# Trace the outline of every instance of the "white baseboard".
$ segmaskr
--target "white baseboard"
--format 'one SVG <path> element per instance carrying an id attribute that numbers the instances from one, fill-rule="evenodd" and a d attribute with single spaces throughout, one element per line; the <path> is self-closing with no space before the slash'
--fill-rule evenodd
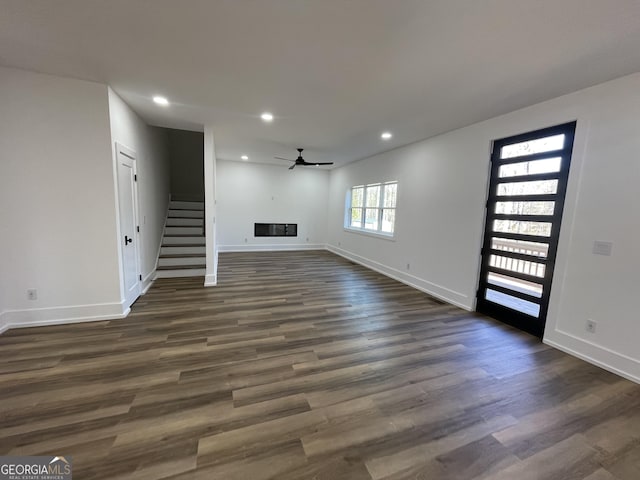
<path id="1" fill-rule="evenodd" d="M 0 333 L 12 328 L 18 328 L 64 324 L 71 323 L 88 322 L 110 320 L 125 318 L 130 312 L 129 307 L 125 308 L 122 303 L 110 303 L 106 304 L 83 305 L 19 310 L 10 310 L 2 312 L 0 316 Z"/>
<path id="2" fill-rule="evenodd" d="M 244 245 L 222 245 L 218 246 L 218 250 L 220 253 L 229 252 L 245 252 L 268 251 L 288 251 L 311 250 L 325 250 L 327 245 L 321 244 L 246 244 Z"/>
<path id="3" fill-rule="evenodd" d="M 217 284 L 217 276 L 214 274 L 207 274 L 206 276 L 205 274 L 205 279 L 204 286 L 207 287 L 216 286 Z"/>
<path id="4" fill-rule="evenodd" d="M 415 276 L 406 273 L 375 261 L 331 245 L 325 247 L 329 251 L 368 268 L 435 297 L 439 299 L 468 311 L 473 311 L 473 299 L 469 299 L 469 296 L 464 294 Z"/>
<path id="5" fill-rule="evenodd" d="M 545 331 L 543 342 L 566 353 L 586 361 L 634 382 L 640 384 L 640 361 L 587 341 L 577 337 L 569 333 L 558 330 Z"/>
<path id="6" fill-rule="evenodd" d="M 148 274 L 144 277 L 143 278 L 141 286 L 141 295 L 145 295 L 148 291 L 152 285 L 155 280 L 156 276 L 156 269 L 154 269 Z M 156 264 L 157 266 L 157 261 Z"/>

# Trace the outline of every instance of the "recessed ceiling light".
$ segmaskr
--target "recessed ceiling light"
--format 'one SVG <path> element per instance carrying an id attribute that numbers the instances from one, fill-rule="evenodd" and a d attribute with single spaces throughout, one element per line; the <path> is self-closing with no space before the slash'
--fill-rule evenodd
<path id="1" fill-rule="evenodd" d="M 265 112 L 261 114 L 261 119 L 266 122 L 270 122 L 273 120 L 273 116 L 272 114 L 268 112 Z"/>
<path id="2" fill-rule="evenodd" d="M 381 138 L 384 140 L 388 140 L 392 138 L 392 134 L 389 132 L 384 132 L 381 134 Z"/>
<path id="3" fill-rule="evenodd" d="M 164 106 L 168 106 L 169 104 L 169 100 L 168 102 L 167 98 L 160 96 L 154 96 L 153 99 L 154 102 L 159 105 Z"/>
<path id="4" fill-rule="evenodd" d="M 250 158 L 246 155 L 243 155 L 242 154 L 241 159 L 246 161 L 247 160 Z"/>

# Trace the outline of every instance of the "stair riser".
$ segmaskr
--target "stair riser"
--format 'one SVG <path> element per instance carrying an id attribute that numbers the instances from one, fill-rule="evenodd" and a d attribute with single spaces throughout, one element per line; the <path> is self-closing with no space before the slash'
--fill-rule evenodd
<path id="1" fill-rule="evenodd" d="M 205 212 L 201 210 L 169 210 L 168 215 L 169 218 L 176 217 L 203 218 Z"/>
<path id="2" fill-rule="evenodd" d="M 200 254 L 205 257 L 206 253 L 206 249 L 205 246 L 191 246 L 187 247 L 162 247 L 159 255 L 189 254 Z"/>
<path id="3" fill-rule="evenodd" d="M 169 266 L 183 266 L 202 265 L 206 265 L 206 257 L 188 257 L 166 258 L 159 258 L 158 263 L 158 267 Z"/>
<path id="4" fill-rule="evenodd" d="M 166 225 L 169 226 L 194 226 L 202 228 L 203 224 L 203 220 L 196 218 L 168 218 Z"/>
<path id="5" fill-rule="evenodd" d="M 158 270 L 156 273 L 156 278 L 174 278 L 183 277 L 200 276 L 204 276 L 207 270 L 203 269 L 195 269 L 173 270 Z"/>
<path id="6" fill-rule="evenodd" d="M 202 235 L 203 231 L 202 227 L 173 227 L 167 226 L 165 229 L 165 236 L 178 235 Z"/>
<path id="7" fill-rule="evenodd" d="M 189 202 L 175 201 L 171 201 L 169 205 L 169 209 L 176 209 L 199 210 L 204 210 L 204 202 Z"/>
<path id="8" fill-rule="evenodd" d="M 205 245 L 205 237 L 201 236 L 195 236 L 175 237 L 165 236 L 163 239 L 163 246 L 174 246 L 183 244 L 198 245 Z"/>

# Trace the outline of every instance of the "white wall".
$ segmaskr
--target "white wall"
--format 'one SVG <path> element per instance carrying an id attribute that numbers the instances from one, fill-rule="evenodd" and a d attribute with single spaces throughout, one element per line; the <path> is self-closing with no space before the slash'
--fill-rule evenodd
<path id="1" fill-rule="evenodd" d="M 204 215 L 205 221 L 206 253 L 205 286 L 215 286 L 217 282 L 218 250 L 217 227 L 217 207 L 216 203 L 217 189 L 217 163 L 214 134 L 214 129 L 212 125 L 206 125 L 204 128 L 203 164 L 205 191 L 205 210 Z"/>
<path id="2" fill-rule="evenodd" d="M 204 201 L 204 170 L 203 166 L 204 150 L 204 140 L 202 132 L 196 132 L 171 129 L 167 129 L 170 163 L 170 172 L 171 194 L 174 199 L 189 201 Z"/>
<path id="3" fill-rule="evenodd" d="M 44 323 L 51 321 L 109 318 L 123 314 L 119 288 L 115 202 L 110 141 L 107 87 L 100 84 L 0 67 L 0 212 L 0 305 L 5 312 L 0 319 L 0 330 L 12 325 Z M 27 301 L 26 289 L 38 289 L 38 300 Z"/>
<path id="4" fill-rule="evenodd" d="M 488 151 L 486 146 L 479 152 L 473 152 L 474 143 L 460 141 L 460 133 L 456 132 L 354 163 L 331 172 L 329 212 L 329 244 L 340 253 L 347 252 L 359 256 L 357 260 L 417 286 L 454 304 L 471 309 L 475 286 L 480 237 L 478 232 L 482 229 L 483 202 L 486 186 L 487 160 L 465 162 L 456 160 L 486 156 Z M 383 239 L 343 230 L 346 193 L 351 186 L 392 180 L 398 180 L 396 232 L 394 240 Z"/>
<path id="5" fill-rule="evenodd" d="M 293 170 L 283 167 L 273 165 L 217 160 L 217 228 L 219 251 L 324 248 L 326 243 L 328 189 L 330 176 L 326 170 L 298 167 Z M 254 237 L 254 225 L 256 223 L 298 223 L 298 237 Z"/>
<path id="6" fill-rule="evenodd" d="M 577 119 L 578 123 L 557 261 L 544 341 L 640 382 L 640 328 L 635 297 L 640 288 L 640 162 L 638 157 L 640 150 L 640 74 L 635 74 L 357 162 L 331 172 L 329 204 L 329 248 L 468 309 L 473 309 L 478 278 L 491 142 L 496 139 Z M 399 180 L 396 241 L 373 238 L 343 231 L 345 193 L 351 185 L 386 180 Z M 611 258 L 591 254 L 594 240 L 612 241 L 614 245 Z M 588 317 L 598 322 L 596 334 L 587 333 L 584 326 Z"/>
<path id="7" fill-rule="evenodd" d="M 143 289 L 148 287 L 153 279 L 162 239 L 164 224 L 166 219 L 170 188 L 170 173 L 168 147 L 168 135 L 165 129 L 150 127 L 109 87 L 108 91 L 111 137 L 111 146 L 115 163 L 116 156 L 115 143 L 122 144 L 135 152 L 138 181 L 138 208 L 140 228 L 140 252 L 143 281 Z"/>

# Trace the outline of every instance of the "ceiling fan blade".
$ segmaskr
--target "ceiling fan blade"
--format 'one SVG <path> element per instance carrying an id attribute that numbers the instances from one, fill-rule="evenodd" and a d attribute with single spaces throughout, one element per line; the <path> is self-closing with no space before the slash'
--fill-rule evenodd
<path id="1" fill-rule="evenodd" d="M 332 162 L 311 162 L 303 161 L 305 162 L 301 164 L 307 166 L 318 166 L 327 165 L 331 165 L 334 163 Z"/>
<path id="2" fill-rule="evenodd" d="M 289 170 L 293 170 L 296 165 L 305 166 L 318 166 L 333 165 L 335 162 L 307 162 L 302 156 L 303 148 L 297 148 L 299 154 L 296 160 L 287 159 L 282 157 L 275 156 L 274 159 L 284 160 L 294 162 L 289 168 Z"/>

